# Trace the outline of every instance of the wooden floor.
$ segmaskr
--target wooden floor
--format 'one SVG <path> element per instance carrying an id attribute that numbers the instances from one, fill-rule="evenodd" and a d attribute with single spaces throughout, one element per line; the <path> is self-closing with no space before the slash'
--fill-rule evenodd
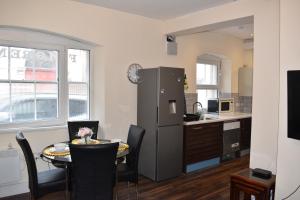
<path id="1" fill-rule="evenodd" d="M 152 181 L 144 177 L 140 177 L 138 189 L 138 199 L 161 200 L 229 200 L 230 192 L 229 193 L 230 181 L 230 174 L 249 167 L 249 156 L 245 156 L 241 158 L 223 163 L 217 167 L 211 168 L 200 172 L 196 172 L 187 174 L 183 174 L 178 178 L 158 183 Z M 133 199 L 137 199 L 135 184 L 130 184 L 128 189 L 127 183 L 118 183 L 118 200 Z M 41 199 L 45 200 L 64 200 L 64 192 L 51 194 Z M 26 197 L 21 199 L 27 199 Z"/>

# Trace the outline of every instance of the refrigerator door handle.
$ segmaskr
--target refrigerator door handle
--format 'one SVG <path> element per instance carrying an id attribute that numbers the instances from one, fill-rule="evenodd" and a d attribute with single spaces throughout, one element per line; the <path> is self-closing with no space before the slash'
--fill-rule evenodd
<path id="1" fill-rule="evenodd" d="M 157 105 L 156 112 L 156 121 L 158 125 L 158 118 L 159 112 L 158 107 Z"/>

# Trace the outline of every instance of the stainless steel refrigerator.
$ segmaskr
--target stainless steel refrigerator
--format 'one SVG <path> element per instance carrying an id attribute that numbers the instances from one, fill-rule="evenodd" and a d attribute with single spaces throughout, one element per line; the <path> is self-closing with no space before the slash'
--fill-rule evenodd
<path id="1" fill-rule="evenodd" d="M 139 173 L 153 180 L 158 181 L 164 180 L 175 177 L 181 174 L 182 170 L 182 156 L 183 134 L 184 95 L 184 69 L 180 68 L 158 67 L 159 68 L 143 69 L 138 71 L 140 77 L 140 81 L 138 85 L 137 116 L 137 123 L 146 130 L 141 147 L 139 165 Z"/>

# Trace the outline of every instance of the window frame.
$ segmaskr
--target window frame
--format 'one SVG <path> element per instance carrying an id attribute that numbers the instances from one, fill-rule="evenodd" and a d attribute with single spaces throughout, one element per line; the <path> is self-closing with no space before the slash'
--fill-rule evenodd
<path id="1" fill-rule="evenodd" d="M 88 73 L 88 82 L 87 80 L 88 88 L 88 99 L 87 104 L 88 102 L 87 110 L 88 114 L 88 118 L 87 120 L 91 119 L 91 101 L 92 97 L 91 96 L 92 84 L 91 78 L 92 80 L 92 69 L 91 65 L 92 59 L 91 60 L 92 54 L 92 50 L 90 47 L 89 49 L 87 45 L 71 45 L 73 46 L 68 46 L 68 48 L 66 48 L 66 54 L 68 55 L 68 49 L 72 49 L 88 51 L 89 53 L 88 62 L 88 66 L 89 66 L 87 70 L 88 70 L 87 75 Z M 67 81 L 67 87 L 69 86 L 68 73 L 68 57 L 69 56 L 65 56 L 65 61 L 67 65 L 66 64 L 67 72 L 67 77 L 66 75 Z M 67 110 L 67 121 L 69 117 L 69 105 L 68 103 Z M 67 88 L 68 94 L 69 96 L 69 88 Z"/>
<path id="2" fill-rule="evenodd" d="M 202 56 L 198 57 L 196 65 L 196 91 L 198 95 L 198 90 L 217 90 L 217 99 L 219 96 L 220 85 L 221 69 L 221 60 L 213 57 L 214 56 L 211 56 L 212 58 L 202 58 L 200 57 Z M 213 85 L 203 84 L 198 84 L 197 81 L 197 66 L 198 64 L 202 64 L 215 65 L 217 66 L 217 72 L 216 70 L 217 76 L 217 84 Z M 210 56 L 206 56 L 209 57 L 211 57 Z"/>
<path id="3" fill-rule="evenodd" d="M 69 106 L 68 67 L 68 49 L 74 49 L 85 50 L 89 52 L 89 58 L 88 72 L 89 70 L 87 83 L 88 85 L 88 109 L 87 107 L 88 115 L 88 121 L 91 117 L 91 101 L 91 73 L 92 65 L 91 61 L 92 51 L 92 46 L 83 44 L 78 45 L 76 40 L 73 45 L 71 40 L 66 38 L 60 37 L 63 40 L 69 41 L 68 44 L 53 44 L 49 38 L 47 41 L 47 36 L 41 36 L 46 38 L 46 43 L 37 42 L 12 40 L 4 40 L 0 39 L 0 46 L 14 47 L 19 48 L 26 48 L 48 50 L 53 51 L 57 51 L 58 53 L 57 81 L 58 85 L 58 111 L 56 119 L 42 119 L 30 121 L 14 122 L 4 123 L 0 123 L 0 132 L 9 132 L 10 130 L 29 129 L 34 129 L 55 127 L 66 126 L 68 120 L 69 114 Z M 27 82 L 22 80 L 19 82 Z M 49 37 L 53 36 L 50 33 Z"/>

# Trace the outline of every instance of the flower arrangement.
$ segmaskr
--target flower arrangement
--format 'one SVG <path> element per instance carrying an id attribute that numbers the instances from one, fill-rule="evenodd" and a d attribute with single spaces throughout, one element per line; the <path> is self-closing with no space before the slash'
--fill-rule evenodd
<path id="1" fill-rule="evenodd" d="M 92 129 L 85 127 L 81 127 L 83 128 L 79 128 L 78 135 L 80 137 L 85 140 L 85 142 L 87 145 L 90 139 L 93 134 L 93 133 Z"/>

